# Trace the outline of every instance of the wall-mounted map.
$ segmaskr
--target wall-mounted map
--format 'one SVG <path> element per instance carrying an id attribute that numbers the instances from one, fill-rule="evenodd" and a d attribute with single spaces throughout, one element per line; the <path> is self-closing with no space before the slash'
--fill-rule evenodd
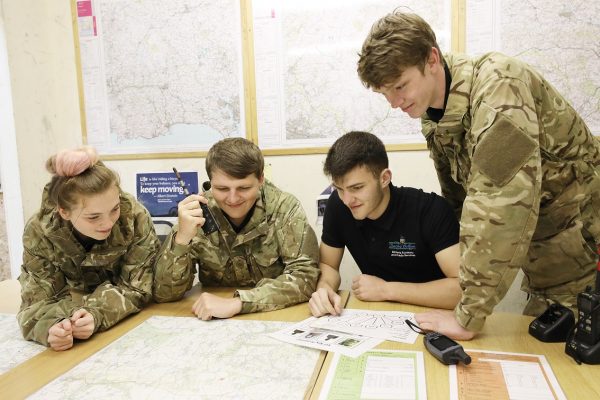
<path id="1" fill-rule="evenodd" d="M 142 0 L 138 1 L 118 0 L 77 1 L 79 37 L 85 106 L 87 142 L 104 154 L 128 154 L 205 151 L 215 142 L 228 136 L 245 136 L 243 106 L 241 35 L 239 1 L 235 0 Z"/>

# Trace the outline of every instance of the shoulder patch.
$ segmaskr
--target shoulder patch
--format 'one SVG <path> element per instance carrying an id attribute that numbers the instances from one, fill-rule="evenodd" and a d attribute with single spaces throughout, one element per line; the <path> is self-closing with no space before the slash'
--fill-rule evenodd
<path id="1" fill-rule="evenodd" d="M 474 166 L 497 186 L 503 186 L 510 181 L 527 161 L 530 157 L 533 151 L 538 147 L 537 143 L 512 121 L 501 113 L 496 113 L 495 120 L 481 136 L 481 140 L 477 144 L 474 150 L 472 161 Z"/>

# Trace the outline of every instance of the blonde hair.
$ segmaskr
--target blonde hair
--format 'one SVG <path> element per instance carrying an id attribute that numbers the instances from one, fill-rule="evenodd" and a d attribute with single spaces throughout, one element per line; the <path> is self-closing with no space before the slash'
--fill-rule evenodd
<path id="1" fill-rule="evenodd" d="M 422 73 L 434 47 L 441 54 L 434 32 L 429 24 L 419 16 L 415 14 L 402 12 L 397 9 L 375 22 L 363 44 L 357 65 L 357 72 L 364 86 L 368 88 L 379 88 L 398 79 L 407 68 L 418 66 Z"/>
<path id="2" fill-rule="evenodd" d="M 64 150 L 50 157 L 46 162 L 46 169 L 53 175 L 49 187 L 48 199 L 52 205 L 57 206 L 68 211 L 72 210 L 78 203 L 82 195 L 90 195 L 102 193 L 114 185 L 119 186 L 119 178 L 117 174 L 99 161 L 97 153 L 93 147 L 86 146 L 78 149 Z"/>

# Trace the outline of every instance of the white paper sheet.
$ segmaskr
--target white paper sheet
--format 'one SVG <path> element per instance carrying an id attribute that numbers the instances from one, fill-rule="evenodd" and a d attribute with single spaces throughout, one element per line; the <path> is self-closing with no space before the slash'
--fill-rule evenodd
<path id="1" fill-rule="evenodd" d="M 388 400 L 401 399 L 427 399 L 424 364 L 422 352 L 390 350 L 371 350 L 354 359 L 335 354 L 333 358 L 319 397 L 320 400 L 373 399 L 384 399 Z"/>
<path id="2" fill-rule="evenodd" d="M 317 318 L 311 317 L 291 326 L 270 334 L 271 337 L 289 343 L 312 348 L 339 353 L 352 357 L 356 357 L 378 345 L 383 339 L 369 337 L 317 328 L 311 326 Z"/>
<path id="3" fill-rule="evenodd" d="M 317 328 L 328 329 L 353 334 L 377 338 L 410 344 L 415 343 L 418 334 L 409 327 L 405 320 L 410 320 L 412 323 L 417 324 L 414 318 L 414 313 L 395 311 L 372 311 L 352 309 L 344 309 L 340 316 L 323 315 L 310 326 Z"/>

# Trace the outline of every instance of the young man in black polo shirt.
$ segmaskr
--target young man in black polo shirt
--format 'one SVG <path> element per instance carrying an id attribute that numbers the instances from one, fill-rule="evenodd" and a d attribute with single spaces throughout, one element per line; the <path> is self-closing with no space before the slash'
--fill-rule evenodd
<path id="1" fill-rule="evenodd" d="M 339 268 L 345 247 L 349 249 L 362 273 L 352 279 L 352 293 L 362 301 L 393 301 L 439 308 L 453 309 L 460 299 L 462 293 L 457 279 L 460 262 L 459 241 L 459 224 L 449 204 L 438 195 L 407 187 L 396 187 L 391 184 L 392 173 L 388 167 L 388 157 L 383 143 L 375 135 L 364 132 L 350 132 L 339 138 L 329 150 L 324 167 L 324 173 L 331 177 L 336 191 L 330 196 L 325 211 L 320 256 L 321 277 L 309 303 L 312 314 L 317 317 L 326 314 L 338 315 L 341 311 L 340 297 L 336 292 L 340 284 Z"/>

